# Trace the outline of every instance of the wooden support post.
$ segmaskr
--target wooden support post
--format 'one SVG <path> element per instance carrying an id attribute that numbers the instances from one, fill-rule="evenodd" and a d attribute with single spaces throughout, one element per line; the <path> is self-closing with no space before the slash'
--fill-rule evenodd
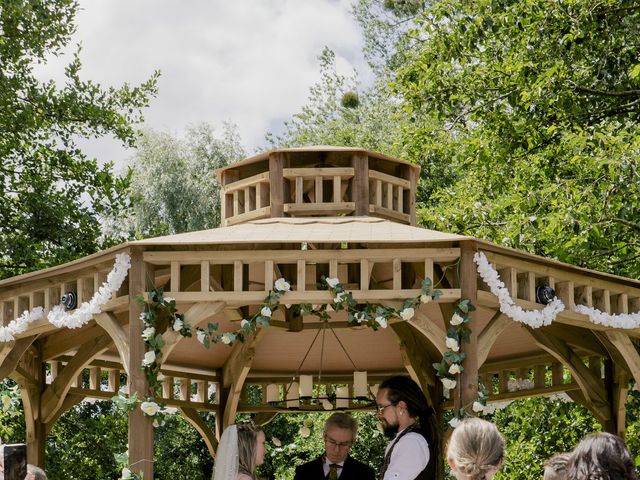
<path id="1" fill-rule="evenodd" d="M 276 152 L 269 155 L 270 194 L 271 214 L 272 217 L 282 217 L 284 209 L 283 205 L 284 201 L 284 186 L 283 167 L 285 154 L 280 152 Z"/>
<path id="2" fill-rule="evenodd" d="M 142 258 L 142 251 L 136 249 L 131 251 L 131 267 L 129 273 L 129 322 L 130 370 L 128 378 L 130 395 L 137 394 L 138 398 L 146 398 L 149 388 L 145 373 L 140 367 L 146 351 L 145 343 L 141 336 L 144 325 L 139 318 L 143 310 L 141 305 L 134 299 L 140 294 L 145 292 L 151 287 L 147 269 Z M 153 428 L 152 419 L 144 415 L 138 407 L 129 412 L 129 430 L 128 439 L 130 468 L 135 473 L 143 472 L 144 478 L 153 479 Z M 172 267 L 172 285 L 173 281 L 173 265 Z"/>
<path id="3" fill-rule="evenodd" d="M 463 372 L 459 376 L 459 387 L 455 393 L 454 398 L 454 405 L 455 409 L 465 408 L 472 414 L 471 406 L 477 398 L 478 392 L 478 344 L 479 326 L 476 320 L 475 312 L 470 312 L 468 327 L 471 331 L 469 342 L 462 342 L 461 349 L 466 355 Z M 461 242 L 461 261 L 460 265 L 461 297 L 464 299 L 469 299 L 472 304 L 477 305 L 477 272 L 473 257 L 475 252 L 474 245 L 470 242 Z"/>

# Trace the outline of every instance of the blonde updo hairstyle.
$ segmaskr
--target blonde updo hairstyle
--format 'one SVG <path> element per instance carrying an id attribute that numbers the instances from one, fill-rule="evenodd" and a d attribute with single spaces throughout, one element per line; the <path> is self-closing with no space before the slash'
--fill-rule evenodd
<path id="1" fill-rule="evenodd" d="M 459 479 L 482 480 L 490 478 L 499 468 L 503 459 L 504 451 L 504 441 L 502 436 L 495 425 L 487 421 L 477 418 L 466 418 L 454 430 L 449 441 L 447 452 L 447 458 L 455 476 Z"/>

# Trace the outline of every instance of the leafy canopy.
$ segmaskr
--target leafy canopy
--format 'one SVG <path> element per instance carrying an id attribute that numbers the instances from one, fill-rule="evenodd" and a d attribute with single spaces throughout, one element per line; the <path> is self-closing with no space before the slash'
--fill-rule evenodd
<path id="1" fill-rule="evenodd" d="M 38 80 L 33 68 L 61 54 L 75 30 L 74 19 L 79 5 L 73 0 L 6 0 L 0 6 L 0 179 L 0 277 L 6 277 L 60 263 L 94 252 L 99 248 L 100 226 L 96 216 L 117 210 L 122 206 L 122 193 L 126 183 L 113 177 L 109 163 L 99 167 L 95 159 L 88 159 L 77 146 L 77 139 L 110 135 L 127 145 L 132 145 L 136 137 L 133 125 L 142 120 L 141 111 L 156 92 L 157 73 L 152 74 L 148 81 L 136 87 L 125 84 L 119 88 L 104 88 L 97 84 L 80 78 L 81 65 L 79 47 L 66 68 L 64 85 Z"/>

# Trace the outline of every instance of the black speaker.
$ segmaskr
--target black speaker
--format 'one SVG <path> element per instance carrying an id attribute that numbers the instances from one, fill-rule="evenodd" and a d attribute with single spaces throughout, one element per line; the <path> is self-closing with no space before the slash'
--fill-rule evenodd
<path id="1" fill-rule="evenodd" d="M 74 292 L 70 291 L 68 292 L 62 296 L 61 301 L 62 305 L 64 305 L 66 310 L 72 310 L 76 308 L 77 306 L 77 294 Z"/>
<path id="2" fill-rule="evenodd" d="M 547 285 L 539 285 L 536 289 L 536 301 L 541 304 L 546 305 L 550 303 L 556 296 L 555 290 Z"/>

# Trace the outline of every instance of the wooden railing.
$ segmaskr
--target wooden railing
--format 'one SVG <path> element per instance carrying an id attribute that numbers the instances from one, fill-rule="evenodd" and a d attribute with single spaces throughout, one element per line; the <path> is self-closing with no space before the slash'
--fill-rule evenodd
<path id="1" fill-rule="evenodd" d="M 270 176 L 268 171 L 229 184 L 222 187 L 223 202 L 222 203 L 222 215 L 224 226 L 232 225 L 238 223 L 261 218 L 265 218 L 270 216 L 270 186 L 269 188 Z"/>
<path id="2" fill-rule="evenodd" d="M 283 169 L 283 178 L 289 181 L 291 196 L 288 202 L 283 203 L 284 212 L 292 216 L 301 215 L 331 215 L 348 214 L 355 211 L 355 204 L 351 199 L 352 181 L 354 174 L 354 168 L 289 168 Z M 330 198 L 325 198 L 325 191 L 330 193 Z"/>
<path id="3" fill-rule="evenodd" d="M 410 223 L 410 216 L 411 186 L 410 181 L 373 170 L 369 170 L 369 191 L 370 201 L 369 212 L 375 215 L 389 218 L 406 223 Z"/>

